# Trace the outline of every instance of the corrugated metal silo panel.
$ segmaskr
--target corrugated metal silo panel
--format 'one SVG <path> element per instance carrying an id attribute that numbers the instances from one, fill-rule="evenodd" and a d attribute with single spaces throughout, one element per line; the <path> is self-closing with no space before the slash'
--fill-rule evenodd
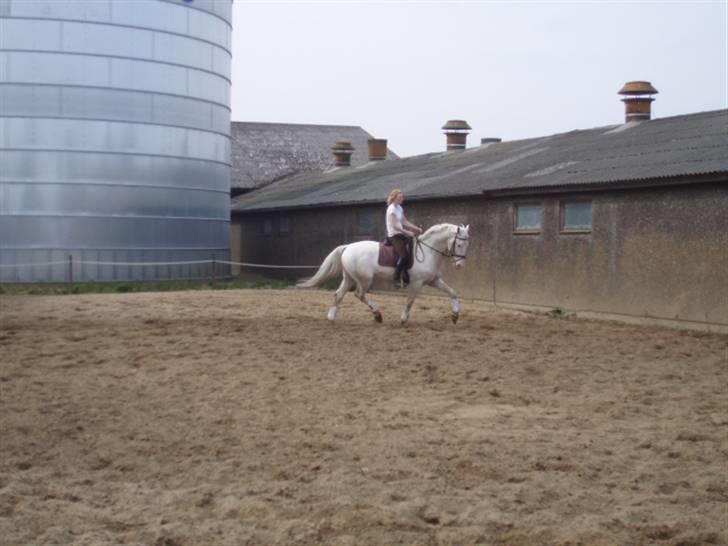
<path id="1" fill-rule="evenodd" d="M 77 0 L 68 3 L 55 0 L 0 0 L 0 282 L 68 281 L 67 261 L 75 262 L 74 280 L 116 280 L 209 275 L 209 264 L 136 266 L 131 262 L 178 262 L 229 259 L 230 110 L 231 20 L 233 0 Z"/>

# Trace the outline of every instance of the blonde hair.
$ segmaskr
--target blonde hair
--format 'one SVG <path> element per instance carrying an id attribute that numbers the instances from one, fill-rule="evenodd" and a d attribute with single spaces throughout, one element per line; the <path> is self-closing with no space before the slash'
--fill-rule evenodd
<path id="1" fill-rule="evenodd" d="M 391 205 L 398 196 L 403 193 L 400 189 L 395 189 L 390 192 L 388 197 L 387 198 L 387 205 Z"/>

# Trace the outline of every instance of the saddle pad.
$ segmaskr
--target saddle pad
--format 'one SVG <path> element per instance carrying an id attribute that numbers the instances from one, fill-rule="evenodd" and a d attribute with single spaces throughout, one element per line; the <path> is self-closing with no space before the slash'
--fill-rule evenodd
<path id="1" fill-rule="evenodd" d="M 385 267 L 395 267 L 397 260 L 397 255 L 393 246 L 384 244 L 380 242 L 379 244 L 378 265 Z"/>

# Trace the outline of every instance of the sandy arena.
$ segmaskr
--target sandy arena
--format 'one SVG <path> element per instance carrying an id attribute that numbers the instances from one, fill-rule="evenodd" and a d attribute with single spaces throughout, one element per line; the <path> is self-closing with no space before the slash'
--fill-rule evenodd
<path id="1" fill-rule="evenodd" d="M 377 325 L 362 304 L 348 295 L 334 325 L 325 319 L 332 292 L 289 289 L 40 297 L 0 297 L 0 545 L 149 545 L 153 546 L 242 545 L 651 545 L 680 546 L 728 544 L 728 336 L 509 312 L 465 300 L 459 324 L 449 322 L 449 300 L 429 296 L 417 299 L 408 328 L 398 325 L 403 299 L 397 295 L 377 295 L 385 321 Z"/>

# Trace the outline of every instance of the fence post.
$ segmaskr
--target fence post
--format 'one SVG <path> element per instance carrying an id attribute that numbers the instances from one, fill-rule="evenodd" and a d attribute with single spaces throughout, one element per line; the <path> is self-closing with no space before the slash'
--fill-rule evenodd
<path id="1" fill-rule="evenodd" d="M 69 254 L 68 273 L 69 284 L 73 284 L 73 260 L 72 255 Z"/>
<path id="2" fill-rule="evenodd" d="M 213 284 L 215 283 L 216 279 L 216 258 L 214 253 L 212 256 L 212 280 Z"/>

